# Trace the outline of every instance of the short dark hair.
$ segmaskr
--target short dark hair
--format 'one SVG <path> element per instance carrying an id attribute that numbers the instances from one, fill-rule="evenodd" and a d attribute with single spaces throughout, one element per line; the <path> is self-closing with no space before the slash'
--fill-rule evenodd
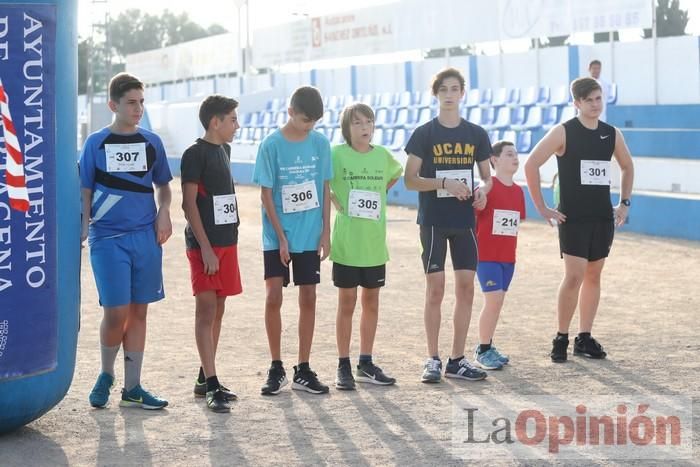
<path id="1" fill-rule="evenodd" d="M 199 118 L 205 130 L 207 130 L 212 118 L 216 116 L 217 118 L 222 119 L 238 107 L 238 102 L 234 99 L 218 94 L 207 96 L 201 103 L 199 111 Z"/>
<path id="2" fill-rule="evenodd" d="M 435 97 L 438 95 L 438 91 L 444 80 L 448 78 L 456 78 L 460 84 L 461 90 L 465 90 L 465 79 L 461 72 L 457 69 L 453 67 L 449 67 L 444 69 L 440 71 L 433 77 L 431 85 L 432 93 Z"/>
<path id="3" fill-rule="evenodd" d="M 570 89 L 572 95 L 574 100 L 584 99 L 590 95 L 593 91 L 598 90 L 602 92 L 602 89 L 598 81 L 592 78 L 587 77 L 584 77 L 573 80 L 571 84 Z"/>
<path id="4" fill-rule="evenodd" d="M 590 71 L 590 69 L 593 65 L 597 65 L 602 67 L 602 64 L 600 60 L 596 59 L 593 59 L 589 64 L 588 68 Z"/>
<path id="5" fill-rule="evenodd" d="M 125 72 L 121 72 L 114 76 L 109 83 L 109 97 L 111 101 L 118 103 L 121 98 L 129 91 L 135 89 L 143 91 L 144 89 L 144 84 L 135 76 Z"/>
<path id="6" fill-rule="evenodd" d="M 318 89 L 312 86 L 303 86 L 296 89 L 292 95 L 290 101 L 290 106 L 295 112 L 303 114 L 313 121 L 317 121 L 323 116 L 324 110 L 323 100 Z"/>
<path id="7" fill-rule="evenodd" d="M 361 114 L 374 122 L 375 118 L 375 114 L 371 107 L 366 104 L 359 102 L 355 102 L 345 107 L 342 112 L 340 121 L 343 138 L 348 145 L 352 145 L 350 128 L 353 117 L 357 114 Z"/>
<path id="8" fill-rule="evenodd" d="M 500 140 L 498 141 L 492 145 L 492 156 L 496 157 L 500 157 L 501 154 L 503 150 L 506 146 L 515 146 L 513 142 L 506 140 Z M 495 168 L 493 162 L 490 161 L 491 166 Z"/>

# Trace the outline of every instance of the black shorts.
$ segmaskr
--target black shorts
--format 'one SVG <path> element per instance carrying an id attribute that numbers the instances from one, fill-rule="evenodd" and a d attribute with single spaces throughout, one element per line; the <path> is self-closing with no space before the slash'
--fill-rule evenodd
<path id="1" fill-rule="evenodd" d="M 385 285 L 386 267 L 384 265 L 369 267 L 361 267 L 349 266 L 338 263 L 333 263 L 332 276 L 334 285 L 339 288 L 354 288 L 358 286 L 369 289 L 381 287 Z"/>
<path id="2" fill-rule="evenodd" d="M 307 251 L 300 253 L 290 253 L 294 284 L 297 285 L 314 285 L 320 283 L 320 257 L 317 251 Z M 279 250 L 269 250 L 264 252 L 264 278 L 283 277 L 285 287 L 290 283 L 290 269 L 281 262 Z"/>
<path id="3" fill-rule="evenodd" d="M 585 258 L 589 261 L 595 261 L 608 257 L 613 242 L 614 232 L 614 224 L 612 220 L 605 220 L 603 221 L 580 222 L 572 223 L 566 222 L 558 225 L 560 249 L 561 255 L 565 254 L 577 257 Z"/>
<path id="4" fill-rule="evenodd" d="M 467 270 L 476 271 L 478 262 L 478 248 L 473 229 L 446 228 L 420 225 L 420 238 L 423 250 L 421 256 L 425 274 L 444 271 L 448 242 L 449 244 L 453 270 Z"/>

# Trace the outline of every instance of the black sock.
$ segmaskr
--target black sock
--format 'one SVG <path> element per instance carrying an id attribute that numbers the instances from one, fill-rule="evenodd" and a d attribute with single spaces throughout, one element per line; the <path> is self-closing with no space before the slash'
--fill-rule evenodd
<path id="1" fill-rule="evenodd" d="M 344 366 L 349 367 L 351 366 L 350 358 L 348 357 L 340 357 L 339 360 L 339 368 Z"/>
<path id="2" fill-rule="evenodd" d="M 203 368 L 200 365 L 197 381 L 199 384 L 204 383 L 206 379 Z"/>
<path id="3" fill-rule="evenodd" d="M 216 375 L 215 375 L 207 378 L 206 377 L 207 388 L 207 392 L 215 390 L 219 388 L 220 384 L 218 379 Z"/>
<path id="4" fill-rule="evenodd" d="M 299 371 L 310 371 L 310 369 L 309 362 L 300 362 L 297 367 Z"/>
<path id="5" fill-rule="evenodd" d="M 282 369 L 283 367 L 283 362 L 280 360 L 272 360 L 271 365 L 272 368 L 278 369 Z"/>
<path id="6" fill-rule="evenodd" d="M 492 346 L 490 342 L 489 344 L 480 344 L 479 347 L 479 352 L 480 354 L 485 352 L 491 349 Z"/>
<path id="7" fill-rule="evenodd" d="M 359 357 L 359 364 L 362 365 L 367 365 L 372 363 L 372 355 L 370 354 L 360 354 Z"/>
<path id="8" fill-rule="evenodd" d="M 448 364 L 457 362 L 461 361 L 464 357 L 464 355 L 461 356 L 454 359 L 450 358 L 448 360 Z"/>
<path id="9" fill-rule="evenodd" d="M 591 337 L 591 333 L 589 332 L 580 332 L 578 335 L 579 339 L 590 339 Z"/>
<path id="10" fill-rule="evenodd" d="M 568 342 L 568 338 L 569 334 L 567 333 L 563 333 L 557 332 L 557 337 L 558 339 L 567 340 Z"/>

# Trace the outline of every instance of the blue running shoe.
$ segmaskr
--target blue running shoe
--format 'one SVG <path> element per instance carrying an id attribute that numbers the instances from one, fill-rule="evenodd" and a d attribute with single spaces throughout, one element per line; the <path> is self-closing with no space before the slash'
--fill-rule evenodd
<path id="1" fill-rule="evenodd" d="M 487 376 L 486 372 L 473 366 L 466 358 L 462 358 L 461 360 L 457 361 L 448 362 L 445 369 L 445 377 L 461 379 L 472 381 L 477 381 L 485 379 Z"/>
<path id="2" fill-rule="evenodd" d="M 492 347 L 492 348 L 482 353 L 478 353 L 475 360 L 475 364 L 481 368 L 487 370 L 499 370 L 503 368 L 503 364 L 498 355 Z"/>
<path id="3" fill-rule="evenodd" d="M 427 383 L 439 383 L 441 379 L 442 368 L 442 364 L 441 360 L 432 358 L 428 358 L 424 365 L 424 370 L 422 376 L 422 382 Z"/>
<path id="4" fill-rule="evenodd" d="M 503 354 L 499 352 L 497 348 L 492 344 L 492 345 L 491 349 L 495 352 L 501 362 L 505 365 L 509 364 L 509 356 Z"/>
<path id="5" fill-rule="evenodd" d="M 114 384 L 114 377 L 106 372 L 102 372 L 99 376 L 94 386 L 89 395 L 89 401 L 92 407 L 103 408 L 107 405 L 110 393 L 111 390 Z"/>
<path id="6" fill-rule="evenodd" d="M 509 364 L 509 356 L 500 353 L 493 343 L 491 346 L 491 350 L 493 350 L 496 354 L 503 365 L 505 365 Z M 477 344 L 474 350 L 474 360 L 476 360 L 479 354 L 480 346 Z"/>
<path id="7" fill-rule="evenodd" d="M 120 403 L 120 407 L 137 407 L 149 410 L 156 410 L 164 408 L 168 405 L 167 401 L 153 395 L 141 387 L 141 385 L 138 385 L 128 391 L 122 388 L 122 397 Z"/>

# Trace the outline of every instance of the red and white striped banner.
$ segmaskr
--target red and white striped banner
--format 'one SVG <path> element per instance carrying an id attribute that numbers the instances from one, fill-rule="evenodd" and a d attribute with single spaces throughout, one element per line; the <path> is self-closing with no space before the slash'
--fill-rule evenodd
<path id="1" fill-rule="evenodd" d="M 29 200 L 24 171 L 24 165 L 23 156 L 15 128 L 11 116 L 9 106 L 9 99 L 7 95 L 0 79 L 0 109 L 6 150 L 7 154 L 6 167 L 6 183 L 11 207 L 19 211 L 27 212 L 29 208 Z"/>

